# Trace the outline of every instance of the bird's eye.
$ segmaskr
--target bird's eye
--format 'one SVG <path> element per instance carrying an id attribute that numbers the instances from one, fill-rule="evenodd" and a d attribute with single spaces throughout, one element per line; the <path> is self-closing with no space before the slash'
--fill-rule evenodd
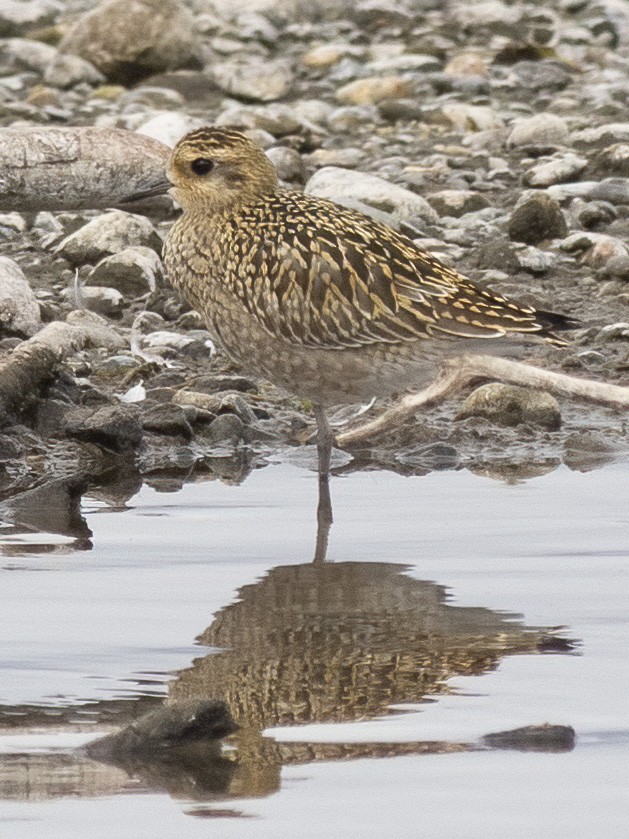
<path id="1" fill-rule="evenodd" d="M 198 158 L 193 160 L 191 164 L 191 168 L 194 174 L 201 176 L 208 174 L 212 170 L 214 166 L 214 161 L 204 158 Z"/>

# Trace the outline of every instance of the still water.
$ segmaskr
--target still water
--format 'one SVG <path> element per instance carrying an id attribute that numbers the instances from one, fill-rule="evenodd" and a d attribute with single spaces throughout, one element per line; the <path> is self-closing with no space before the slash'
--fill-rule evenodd
<path id="1" fill-rule="evenodd" d="M 327 564 L 314 566 L 316 475 L 285 462 L 254 470 L 240 486 L 206 479 L 166 494 L 148 486 L 115 506 L 96 493 L 82 497 L 81 510 L 91 534 L 33 532 L 33 527 L 6 526 L 0 538 L 0 836 L 23 839 L 169 839 L 173 837 L 334 837 L 372 839 L 388 837 L 626 837 L 629 818 L 629 467 L 625 461 L 583 474 L 562 467 L 524 482 L 509 484 L 461 470 L 409 477 L 382 471 L 357 471 L 333 479 L 334 522 Z M 110 766 L 87 759 L 76 748 L 158 704 L 168 692 L 173 699 L 225 698 L 243 729 L 225 743 L 223 756 L 199 766 Z M 476 746 L 483 734 L 547 722 L 575 727 L 576 748 L 556 753 L 485 750 Z"/>

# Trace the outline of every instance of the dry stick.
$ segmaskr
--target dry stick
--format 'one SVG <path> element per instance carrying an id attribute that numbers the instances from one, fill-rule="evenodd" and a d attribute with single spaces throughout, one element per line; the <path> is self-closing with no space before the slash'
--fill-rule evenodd
<path id="1" fill-rule="evenodd" d="M 489 378 L 527 387 L 540 388 L 556 393 L 581 398 L 589 401 L 629 408 L 629 387 L 598 382 L 541 369 L 524 363 L 483 355 L 463 355 L 444 362 L 436 379 L 425 389 L 405 396 L 400 402 L 375 419 L 337 436 L 336 444 L 341 447 L 352 446 L 369 441 L 383 432 L 388 431 L 406 421 L 419 409 L 442 402 L 451 394 L 478 378 Z"/>
<path id="2" fill-rule="evenodd" d="M 4 359 L 0 360 L 0 420 L 8 413 L 19 412 L 34 400 L 45 386 L 57 376 L 61 360 L 76 350 L 89 346 L 103 347 L 114 351 L 125 345 L 124 340 L 111 330 L 103 319 L 93 313 L 76 311 L 69 314 L 66 322 L 55 321 L 46 326 L 31 338 L 21 343 Z"/>

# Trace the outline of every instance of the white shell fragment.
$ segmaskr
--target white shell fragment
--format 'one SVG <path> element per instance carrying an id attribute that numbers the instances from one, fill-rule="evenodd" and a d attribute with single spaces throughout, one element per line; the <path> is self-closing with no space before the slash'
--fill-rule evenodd
<path id="1" fill-rule="evenodd" d="M 120 129 L 101 129 L 86 127 L 38 127 L 0 129 L 0 211 L 26 211 L 94 209 L 116 206 L 138 197 L 165 193 L 169 187 L 165 172 L 165 163 L 170 153 L 169 147 L 149 137 Z"/>

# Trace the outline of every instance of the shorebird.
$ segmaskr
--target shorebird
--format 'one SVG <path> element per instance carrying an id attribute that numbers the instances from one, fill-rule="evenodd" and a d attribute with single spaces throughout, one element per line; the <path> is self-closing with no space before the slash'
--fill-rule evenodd
<path id="1" fill-rule="evenodd" d="M 533 334 L 556 344 L 564 343 L 553 331 L 575 326 L 569 318 L 520 304 L 479 286 L 449 267 L 401 233 L 361 213 L 303 193 L 280 189 L 275 169 L 262 150 L 239 131 L 208 127 L 194 130 L 177 143 L 167 164 L 172 195 L 184 211 L 166 237 L 164 259 L 171 282 L 204 317 L 212 338 L 241 367 L 311 401 L 316 422 L 321 505 L 325 500 L 333 437 L 325 409 L 335 404 L 363 402 L 417 385 L 440 359 L 465 347 L 492 344 L 499 353 L 515 335 Z"/>

